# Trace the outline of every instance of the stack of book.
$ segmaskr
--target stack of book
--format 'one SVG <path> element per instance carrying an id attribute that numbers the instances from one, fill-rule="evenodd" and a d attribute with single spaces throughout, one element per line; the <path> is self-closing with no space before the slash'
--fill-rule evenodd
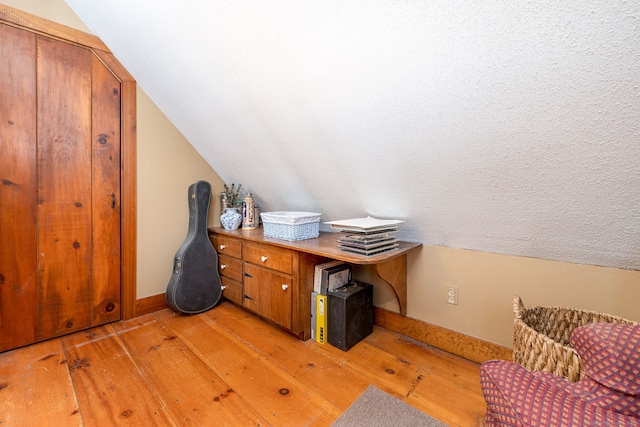
<path id="1" fill-rule="evenodd" d="M 333 291 L 343 286 L 350 284 L 352 279 L 352 268 L 350 264 L 340 261 L 331 261 L 325 263 L 316 265 L 314 273 L 314 289 L 311 295 L 311 338 L 322 344 L 327 343 L 328 321 L 328 292 Z"/>
<path id="2" fill-rule="evenodd" d="M 341 261 L 330 261 L 315 266 L 314 277 L 314 289 L 311 295 L 311 338 L 321 344 L 327 343 L 346 351 L 372 332 L 374 320 L 373 297 L 373 288 L 371 284 L 359 283 L 352 280 L 352 265 Z"/>
<path id="3" fill-rule="evenodd" d="M 382 220 L 369 217 L 356 219 L 326 222 L 333 228 L 338 229 L 342 232 L 341 236 L 338 240 L 338 247 L 343 251 L 365 256 L 373 256 L 396 249 L 398 246 L 395 236 L 398 224 L 404 222 L 399 220 Z"/>

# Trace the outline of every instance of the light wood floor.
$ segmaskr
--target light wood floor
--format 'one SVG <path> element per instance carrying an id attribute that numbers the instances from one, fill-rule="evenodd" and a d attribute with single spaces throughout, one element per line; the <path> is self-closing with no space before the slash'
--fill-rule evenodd
<path id="1" fill-rule="evenodd" d="M 371 383 L 450 426 L 482 426 L 485 407 L 479 384 L 479 366 L 376 326 L 372 334 L 347 352 L 311 341 L 302 342 L 228 302 L 223 302 L 211 310 L 196 316 L 178 315 L 167 309 L 131 320 L 112 324 L 0 354 L 0 426 L 102 426 L 119 425 L 142 426 L 330 426 Z"/>

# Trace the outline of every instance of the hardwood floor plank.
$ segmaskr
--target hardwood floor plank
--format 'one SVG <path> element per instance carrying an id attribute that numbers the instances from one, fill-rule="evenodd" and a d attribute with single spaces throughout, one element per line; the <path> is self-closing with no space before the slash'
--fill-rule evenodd
<path id="1" fill-rule="evenodd" d="M 421 373 L 419 367 L 403 360 L 372 345 L 365 339 L 354 346 L 346 352 L 330 345 L 320 345 L 319 347 L 322 352 L 343 361 L 347 365 L 368 377 L 376 380 L 378 386 L 387 389 L 400 396 L 406 396 Z M 382 330 L 375 328 L 373 334 L 385 333 Z"/>
<path id="2" fill-rule="evenodd" d="M 82 426 L 82 418 L 76 398 L 62 347 L 59 339 L 54 339 L 0 354 L 0 426 L 32 426 L 36 427 L 49 425 L 62 426 Z"/>
<path id="3" fill-rule="evenodd" d="M 422 376 L 405 400 L 408 403 L 444 422 L 451 427 L 479 427 L 479 420 L 484 418 L 486 408 L 483 396 L 465 389 L 457 387 L 451 382 L 427 371 L 422 370 Z"/>
<path id="4" fill-rule="evenodd" d="M 475 426 L 486 409 L 479 385 L 479 365 L 442 352 L 389 331 L 376 327 L 375 332 L 347 352 L 311 341 L 302 342 L 281 331 L 276 327 L 237 307 L 231 306 L 222 310 L 209 310 L 205 315 L 234 334 L 237 338 L 261 353 L 266 358 L 288 370 L 295 377 L 316 389 L 318 393 L 344 410 L 364 391 L 369 384 L 373 384 L 403 400 L 415 407 L 453 426 Z M 453 395 L 463 393 L 461 400 L 465 404 L 458 406 L 451 399 L 450 390 Z M 434 361 L 443 359 L 449 363 L 441 366 Z M 352 357 L 361 363 L 348 362 Z"/>
<path id="5" fill-rule="evenodd" d="M 85 426 L 125 425 L 138 426 L 177 426 L 168 416 L 163 406 L 114 331 L 111 325 L 101 327 L 92 329 L 94 336 L 81 332 L 62 339 L 71 375 Z"/>
<path id="6" fill-rule="evenodd" d="M 253 349 L 215 331 L 209 323 L 205 322 L 206 316 L 197 317 L 177 315 L 166 310 L 158 312 L 157 317 L 167 324 L 170 329 L 181 339 L 213 370 L 237 393 L 245 400 L 252 403 L 254 409 L 264 417 L 271 426 L 328 426 L 341 414 L 340 410 L 320 397 L 314 390 L 301 384 L 285 372 L 277 368 Z"/>
<path id="7" fill-rule="evenodd" d="M 151 315 L 141 317 L 117 324 L 114 328 L 135 360 L 149 383 L 163 403 L 172 418 L 178 425 L 195 426 L 266 426 L 267 422 L 244 401 L 217 375 L 163 324 Z"/>
<path id="8" fill-rule="evenodd" d="M 362 394 L 371 383 L 369 378 L 343 364 L 338 360 L 317 351 L 314 345 L 320 345 L 311 340 L 304 342 L 282 331 L 278 328 L 237 307 L 230 306 L 224 310 L 210 310 L 205 315 L 221 327 L 225 328 L 239 340 L 261 354 L 262 358 L 289 372 L 290 375 L 314 390 L 325 399 L 343 411 L 347 409 L 354 400 Z"/>
<path id="9" fill-rule="evenodd" d="M 459 386 L 424 368 L 396 355 L 379 348 L 375 344 L 378 335 L 390 334 L 389 331 L 376 327 L 372 334 L 346 352 L 331 346 L 324 345 L 321 350 L 338 357 L 342 354 L 344 358 L 344 363 L 371 378 L 375 385 L 411 405 L 451 426 L 476 426 L 479 418 L 484 412 L 485 408 L 482 396 Z"/>
<path id="10" fill-rule="evenodd" d="M 107 425 L 242 426 L 330 426 L 371 383 L 450 426 L 475 427 L 482 425 L 486 406 L 479 385 L 479 365 L 377 326 L 372 334 L 346 352 L 326 344 L 299 340 L 275 326 L 226 301 L 205 313 L 191 316 L 179 315 L 167 309 L 126 321 L 92 329 L 0 354 L 0 426 L 103 426 Z"/>
<path id="11" fill-rule="evenodd" d="M 373 334 L 367 338 L 368 342 L 383 350 L 396 355 L 399 359 L 408 361 L 426 370 L 439 375 L 468 390 L 481 394 L 481 390 L 479 378 L 479 367 L 477 363 L 466 360 L 430 346 L 414 339 L 395 333 L 387 333 L 383 334 Z"/>
<path id="12" fill-rule="evenodd" d="M 451 426 L 463 426 L 476 427 L 484 416 L 486 406 L 480 386 L 479 377 L 479 365 L 444 352 L 412 339 L 398 334 L 372 334 L 366 341 L 379 348 L 394 354 L 402 360 L 414 364 L 420 368 L 422 375 L 412 391 L 407 396 L 405 401 L 422 410 L 433 415 L 446 422 Z"/>

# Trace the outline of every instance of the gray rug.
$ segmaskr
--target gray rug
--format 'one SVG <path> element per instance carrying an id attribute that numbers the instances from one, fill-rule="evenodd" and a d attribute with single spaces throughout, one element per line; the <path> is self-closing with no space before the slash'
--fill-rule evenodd
<path id="1" fill-rule="evenodd" d="M 335 422 L 331 427 L 358 427 L 362 426 L 371 427 L 446 427 L 446 425 L 404 402 L 385 392 L 371 385 L 365 391 Z"/>

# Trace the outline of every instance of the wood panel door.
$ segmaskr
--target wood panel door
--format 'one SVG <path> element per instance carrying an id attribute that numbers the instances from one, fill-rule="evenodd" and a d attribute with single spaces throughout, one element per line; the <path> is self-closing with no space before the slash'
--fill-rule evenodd
<path id="1" fill-rule="evenodd" d="M 280 325 L 290 330 L 292 326 L 292 294 L 293 290 L 291 277 L 281 275 L 273 273 L 271 276 L 270 291 L 271 289 L 270 308 L 270 318 Z"/>
<path id="2" fill-rule="evenodd" d="M 271 320 L 288 329 L 291 329 L 292 311 L 292 280 L 290 276 L 286 276 L 254 265 L 249 263 L 244 263 L 244 285 L 243 306 L 266 318 Z"/>
<path id="3" fill-rule="evenodd" d="M 245 262 L 244 267 L 243 302 L 243 306 L 261 315 L 266 316 L 270 316 L 270 301 L 271 293 L 269 285 L 271 276 L 271 272 L 267 270 Z"/>
<path id="4" fill-rule="evenodd" d="M 89 49 L 6 25 L 0 24 L 0 91 L 3 95 L 0 105 L 0 243 L 0 351 L 120 319 L 120 119 L 120 82 Z"/>
<path id="5" fill-rule="evenodd" d="M 36 235 L 37 201 L 35 197 L 37 185 L 36 164 L 36 103 L 35 66 L 36 54 L 35 35 L 4 25 L 0 26 L 0 137 L 0 351 L 36 341 L 37 310 L 37 239 Z"/>

